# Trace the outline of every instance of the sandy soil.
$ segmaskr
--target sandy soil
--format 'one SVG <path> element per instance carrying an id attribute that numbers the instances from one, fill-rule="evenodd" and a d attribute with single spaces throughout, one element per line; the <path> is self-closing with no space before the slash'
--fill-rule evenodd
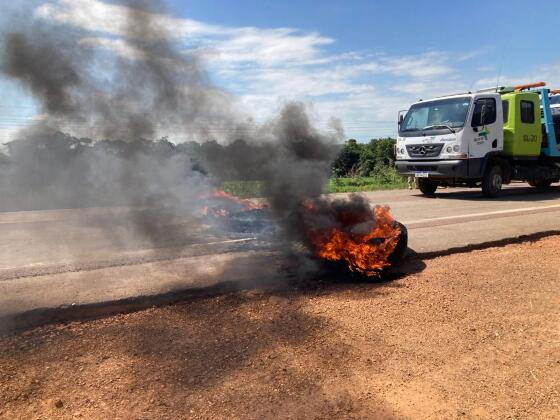
<path id="1" fill-rule="evenodd" d="M 560 418 L 560 236 L 535 242 L 427 260 L 425 269 L 392 282 L 377 284 L 325 282 L 291 286 L 280 294 L 255 290 L 204 298 L 175 305 L 86 322 L 49 326 L 0 339 L 0 418 L 146 418 Z"/>

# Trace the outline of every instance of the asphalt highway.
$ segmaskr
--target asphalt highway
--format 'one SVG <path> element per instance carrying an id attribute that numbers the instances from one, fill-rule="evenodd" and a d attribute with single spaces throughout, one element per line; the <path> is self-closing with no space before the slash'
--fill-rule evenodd
<path id="1" fill-rule="evenodd" d="M 39 310 L 116 302 L 140 296 L 155 296 L 176 291 L 207 286 L 220 282 L 240 282 L 250 279 L 262 282 L 281 278 L 286 259 L 285 250 L 279 250 L 250 235 L 228 236 L 190 228 L 183 233 L 180 220 L 169 227 L 169 239 L 154 241 L 138 231 L 131 222 L 134 218 L 134 211 L 126 208 L 96 208 L 32 211 L 0 213 L 0 328 L 10 328 L 10 321 L 21 314 Z M 372 203 L 389 206 L 395 218 L 409 228 L 409 248 L 421 258 L 509 241 L 524 235 L 546 234 L 560 231 L 560 186 L 542 193 L 521 183 L 507 188 L 498 199 L 483 198 L 479 190 L 443 189 L 433 198 L 424 197 L 416 190 L 385 191 L 365 193 Z M 300 274 L 313 267 L 299 267 Z"/>

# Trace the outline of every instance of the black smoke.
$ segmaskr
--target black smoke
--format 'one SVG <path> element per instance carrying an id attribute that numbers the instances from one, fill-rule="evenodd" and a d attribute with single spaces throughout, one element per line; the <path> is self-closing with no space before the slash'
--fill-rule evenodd
<path id="1" fill-rule="evenodd" d="M 43 120 L 20 133 L 10 145 L 7 162 L 0 162 L 0 194 L 8 199 L 13 208 L 48 208 L 121 205 L 144 209 L 135 221 L 138 230 L 157 243 L 170 234 L 166 227 L 175 217 L 198 223 L 200 199 L 224 179 L 257 179 L 261 181 L 273 215 L 288 235 L 301 237 L 304 226 L 302 202 L 319 199 L 336 155 L 339 134 L 324 134 L 314 127 L 303 104 L 287 103 L 277 117 L 256 128 L 239 109 L 235 98 L 213 84 L 197 53 L 186 52 L 165 18 L 165 6 L 159 2 L 122 1 L 127 6 L 124 26 L 119 35 L 100 39 L 93 34 L 38 17 L 23 20 L 3 31 L 0 69 L 4 75 L 21 83 L 41 106 Z M 196 158 L 178 143 L 189 140 L 201 143 L 206 152 Z M 228 153 L 211 153 L 213 143 L 228 145 Z M 163 135 L 169 135 L 173 142 L 156 140 Z"/>

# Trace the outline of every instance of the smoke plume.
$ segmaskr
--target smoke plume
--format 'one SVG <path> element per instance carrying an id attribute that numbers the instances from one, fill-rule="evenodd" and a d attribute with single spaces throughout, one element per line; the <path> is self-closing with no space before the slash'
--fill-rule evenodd
<path id="1" fill-rule="evenodd" d="M 313 126 L 303 104 L 287 103 L 277 117 L 256 128 L 239 108 L 234 97 L 214 85 L 196 53 L 186 52 L 164 20 L 165 6 L 159 2 L 125 1 L 126 19 L 120 36 L 100 38 L 84 31 L 40 17 L 18 21 L 13 30 L 4 30 L 0 69 L 5 76 L 19 81 L 41 106 L 43 120 L 18 134 L 17 140 L 10 143 L 7 162 L 0 161 L 0 193 L 13 208 L 52 208 L 99 205 L 121 205 L 144 209 L 134 221 L 139 231 L 158 244 L 173 233 L 166 227 L 177 217 L 197 224 L 201 198 L 215 187 L 227 168 L 229 179 L 259 179 L 273 214 L 290 237 L 301 237 L 303 226 L 302 203 L 319 199 L 336 153 L 339 135 L 321 133 Z M 202 143 L 203 155 L 196 160 L 180 142 L 193 141 Z M 212 152 L 212 141 L 229 146 L 227 155 Z M 173 141 L 153 141 L 166 134 Z"/>

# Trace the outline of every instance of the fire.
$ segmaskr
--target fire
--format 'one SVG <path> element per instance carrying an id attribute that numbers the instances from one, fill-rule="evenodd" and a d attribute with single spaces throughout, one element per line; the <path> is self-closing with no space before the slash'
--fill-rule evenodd
<path id="1" fill-rule="evenodd" d="M 216 189 L 207 197 L 212 198 L 226 200 L 237 204 L 242 207 L 242 211 L 246 211 L 251 210 L 260 209 L 264 207 L 264 204 L 260 203 L 247 199 L 242 199 L 234 196 L 220 189 Z"/>
<path id="2" fill-rule="evenodd" d="M 392 218 L 388 207 L 380 206 L 372 207 L 365 197 L 355 195 L 345 199 L 336 199 L 332 200 L 321 198 L 302 201 L 299 214 L 293 223 L 301 223 L 302 238 L 300 237 L 317 257 L 334 262 L 345 262 L 350 270 L 369 277 L 377 276 L 386 267 L 391 265 L 390 259 L 395 253 L 404 233 L 406 237 L 406 229 Z M 264 203 L 235 197 L 222 190 L 215 190 L 204 197 L 208 204 L 201 210 L 204 215 L 219 218 L 224 218 L 267 207 Z M 269 223 L 275 223 L 271 217 Z"/>
<path id="3" fill-rule="evenodd" d="M 389 258 L 397 246 L 401 229 L 391 216 L 388 207 L 377 206 L 371 211 L 366 220 L 362 220 L 359 224 L 349 225 L 345 224 L 344 220 L 340 220 L 341 224 L 337 227 L 324 229 L 310 229 L 307 233 L 308 240 L 313 250 L 318 257 L 331 261 L 345 261 L 351 270 L 370 277 L 378 275 L 379 271 L 385 267 L 390 265 Z M 315 210 L 307 204 L 305 206 L 311 213 Z M 352 220 L 351 216 L 346 220 Z"/>
<path id="4" fill-rule="evenodd" d="M 229 194 L 223 190 L 217 189 L 206 195 L 199 197 L 199 198 L 212 202 L 208 205 L 202 207 L 201 212 L 204 216 L 222 217 L 226 217 L 232 212 L 239 212 L 260 209 L 267 207 L 262 203 L 247 199 L 242 199 Z"/>

